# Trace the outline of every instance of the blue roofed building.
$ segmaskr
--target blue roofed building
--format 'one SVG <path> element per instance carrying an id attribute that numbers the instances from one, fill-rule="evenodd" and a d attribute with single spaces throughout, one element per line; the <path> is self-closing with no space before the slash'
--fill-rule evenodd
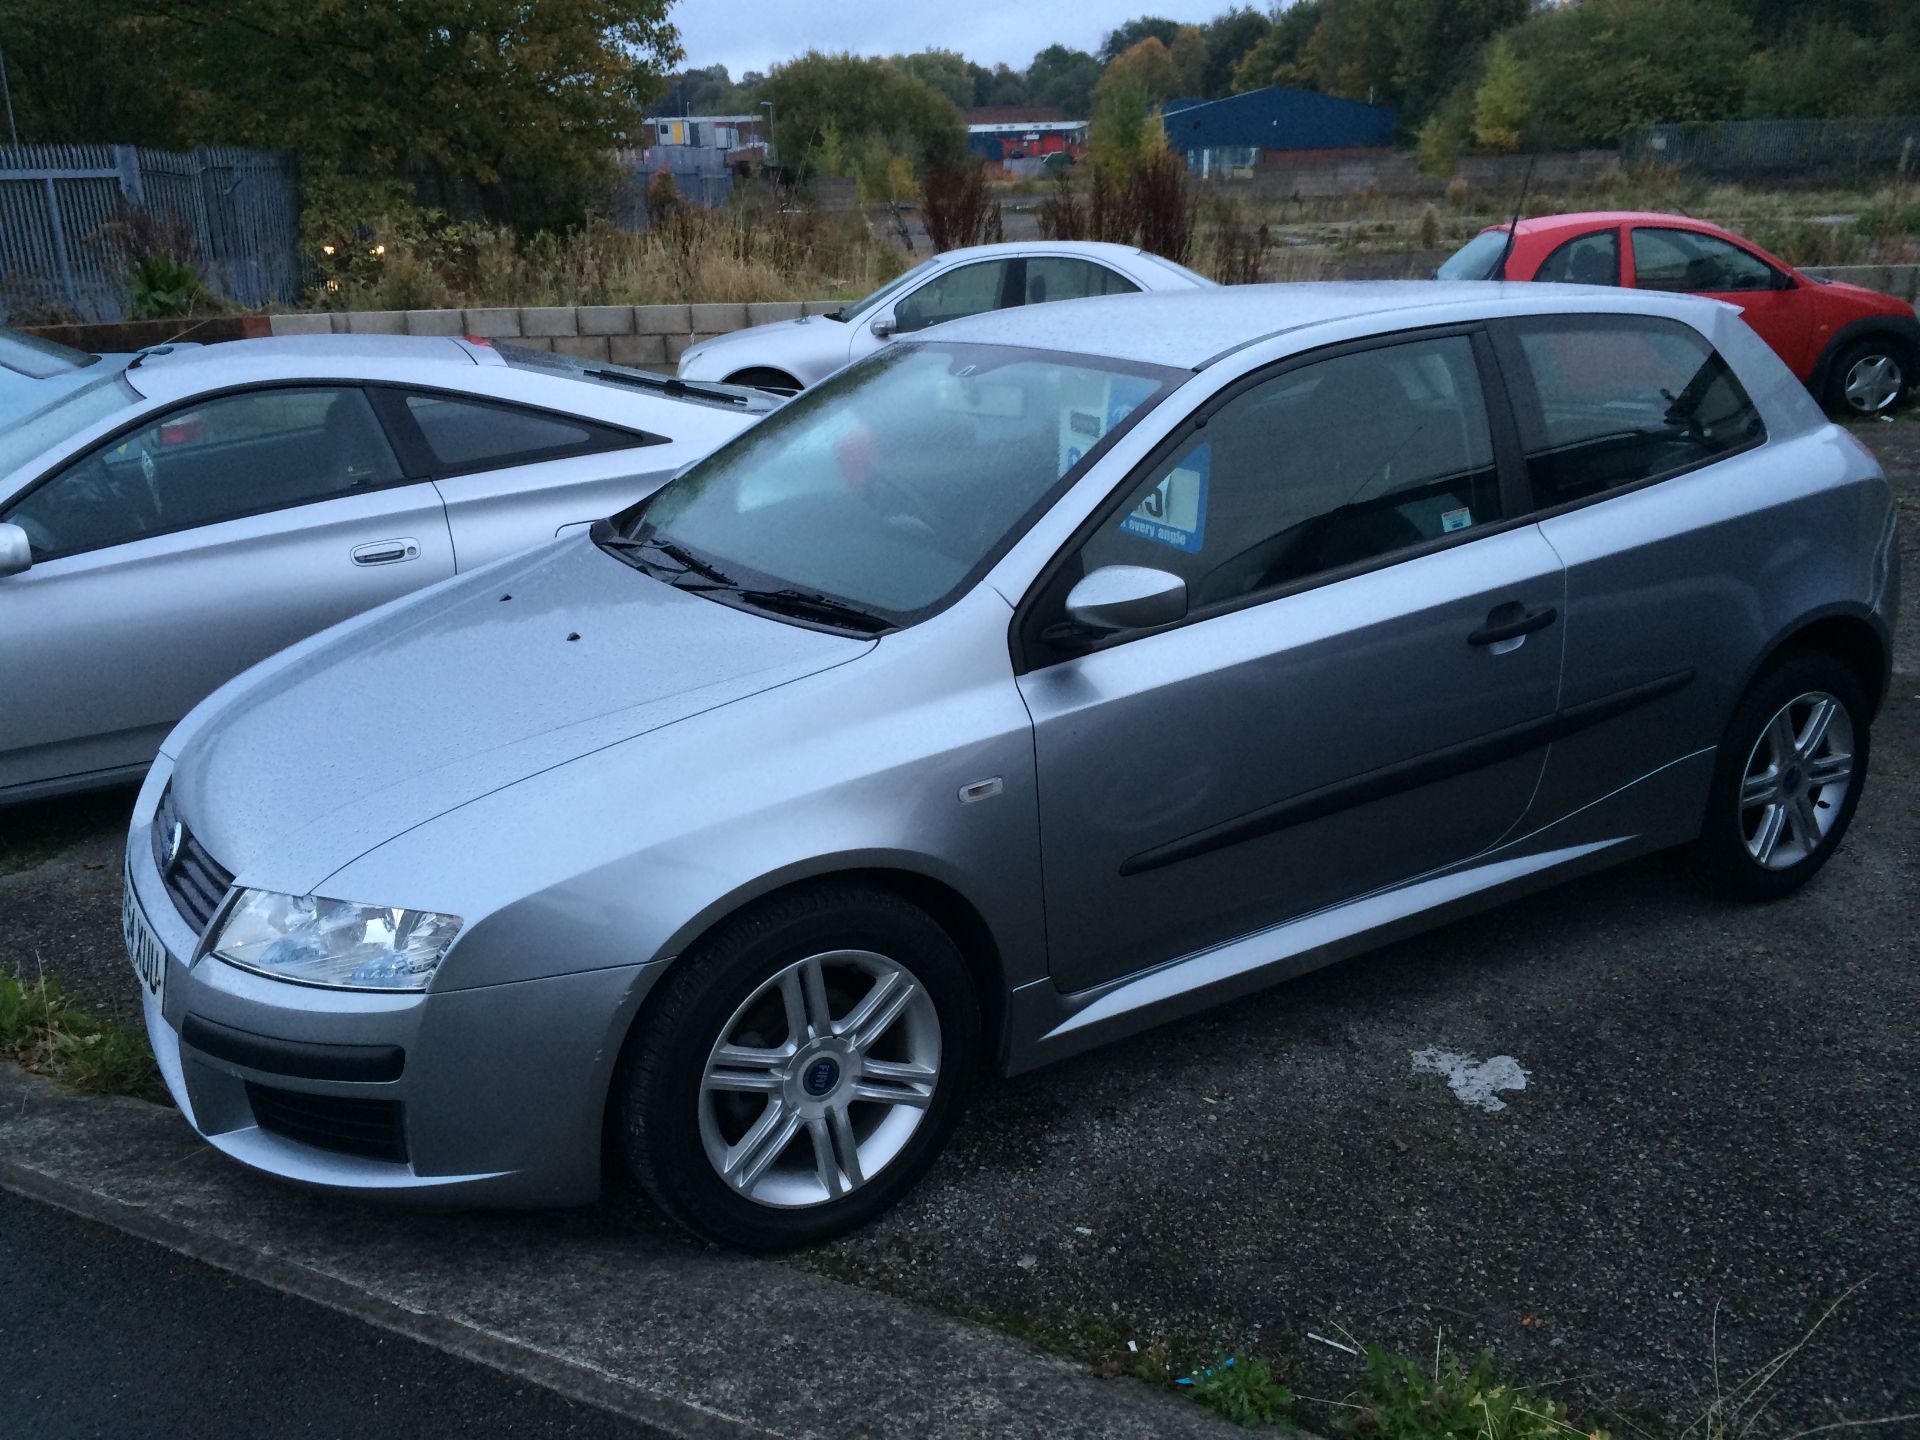
<path id="1" fill-rule="evenodd" d="M 1304 152 L 1391 147 L 1399 120 L 1394 109 L 1310 91 L 1274 86 L 1214 100 L 1174 99 L 1162 106 L 1162 118 L 1170 147 L 1186 157 L 1190 169 L 1202 175 L 1251 170 L 1275 161 L 1297 158 Z"/>

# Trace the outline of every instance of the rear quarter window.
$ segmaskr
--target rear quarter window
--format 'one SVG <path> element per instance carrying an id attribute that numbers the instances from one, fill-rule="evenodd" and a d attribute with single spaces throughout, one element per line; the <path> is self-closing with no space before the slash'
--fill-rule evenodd
<path id="1" fill-rule="evenodd" d="M 1711 462 L 1764 442 L 1765 424 L 1729 365 L 1696 330 L 1678 321 L 1639 316 L 1553 316 L 1501 322 L 1496 331 L 1504 367 L 1513 385 L 1527 472 L 1540 508 L 1581 501 Z"/>

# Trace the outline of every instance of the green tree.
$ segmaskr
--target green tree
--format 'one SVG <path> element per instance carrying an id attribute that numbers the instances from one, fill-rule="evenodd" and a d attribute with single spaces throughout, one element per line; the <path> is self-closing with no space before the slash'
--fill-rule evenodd
<path id="1" fill-rule="evenodd" d="M 1208 33 L 1204 27 L 1197 25 L 1183 25 L 1169 48 L 1176 74 L 1174 95 L 1197 97 L 1203 91 L 1208 60 Z"/>
<path id="2" fill-rule="evenodd" d="M 1248 52 L 1261 42 L 1273 27 L 1271 22 L 1258 11 L 1243 6 L 1231 9 L 1213 19 L 1206 28 L 1206 58 L 1197 94 L 1205 98 L 1220 98 L 1231 92 L 1234 72 Z"/>
<path id="3" fill-rule="evenodd" d="M 1164 145 L 1164 132 L 1160 126 L 1153 97 L 1138 70 L 1114 64 L 1108 68 L 1095 92 L 1089 131 L 1089 154 L 1097 176 L 1112 184 L 1120 184 L 1139 170 L 1150 145 L 1150 131 L 1159 131 Z"/>
<path id="4" fill-rule="evenodd" d="M 1318 88 L 1314 68 L 1313 47 L 1322 16 L 1322 0 L 1298 0 L 1276 16 L 1270 29 L 1242 58 L 1234 70 L 1231 85 L 1236 93 L 1278 85 L 1300 88 Z"/>
<path id="5" fill-rule="evenodd" d="M 947 97 L 957 108 L 975 105 L 975 67 L 971 66 L 963 55 L 950 50 L 930 49 L 910 55 L 892 57 L 896 66 Z"/>
<path id="6" fill-rule="evenodd" d="M 1096 110 L 1103 91 L 1122 82 L 1139 84 L 1151 104 L 1158 104 L 1180 93 L 1180 74 L 1178 65 L 1168 47 L 1156 38 L 1150 37 L 1139 42 L 1109 63 L 1094 91 Z"/>
<path id="7" fill-rule="evenodd" d="M 1125 23 L 1108 33 L 1099 56 L 1102 61 L 1111 61 L 1145 39 L 1155 38 L 1170 49 L 1180 27 L 1180 23 L 1164 17 L 1143 16 Z"/>
<path id="8" fill-rule="evenodd" d="M 1056 44 L 1047 47 L 1036 55 L 1027 72 L 1027 89 L 1033 104 L 1060 108 L 1070 119 L 1086 119 L 1090 114 L 1092 91 L 1101 74 L 1100 62 L 1091 54 Z"/>
<path id="9" fill-rule="evenodd" d="M 0 7 L 0 44 L 4 49 L 15 121 L 25 143 L 122 143 L 173 149 L 188 142 L 188 118 L 192 107 L 191 56 L 181 44 L 178 29 L 135 9 L 125 0 L 6 0 Z"/>
<path id="10" fill-rule="evenodd" d="M 1529 101 L 1526 76 L 1511 41 L 1503 37 L 1492 45 L 1484 75 L 1474 95 L 1473 120 L 1473 137 L 1480 146 L 1493 151 L 1512 152 L 1520 149 L 1529 114 Z"/>
<path id="11" fill-rule="evenodd" d="M 907 159 L 920 174 L 930 164 L 955 161 L 964 149 L 965 131 L 956 107 L 946 95 L 886 60 L 812 52 L 774 68 L 762 87 L 762 98 L 773 101 L 776 109 L 776 148 L 786 164 L 806 174 L 818 172 L 823 139 L 832 133 L 851 156 L 866 156 L 870 170 L 875 140 Z"/>

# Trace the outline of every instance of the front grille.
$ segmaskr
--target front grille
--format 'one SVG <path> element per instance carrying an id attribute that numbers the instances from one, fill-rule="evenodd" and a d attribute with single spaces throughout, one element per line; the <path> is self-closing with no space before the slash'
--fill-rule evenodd
<path id="1" fill-rule="evenodd" d="M 408 1159 L 400 1103 L 396 1101 L 352 1098 L 296 1092 L 249 1082 L 244 1087 L 257 1124 L 263 1130 L 321 1150 L 404 1164 Z"/>
<path id="2" fill-rule="evenodd" d="M 178 812 L 169 784 L 162 796 L 154 818 L 151 833 L 154 858 L 166 888 L 177 909 L 196 934 L 203 932 L 233 881 L 233 873 L 219 865 L 187 829 Z"/>

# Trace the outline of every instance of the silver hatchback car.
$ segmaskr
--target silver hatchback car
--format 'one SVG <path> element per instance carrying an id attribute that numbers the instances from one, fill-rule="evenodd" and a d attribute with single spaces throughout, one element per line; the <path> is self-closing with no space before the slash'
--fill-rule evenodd
<path id="1" fill-rule="evenodd" d="M 1831 857 L 1861 794 L 1897 604 L 1895 509 L 1884 476 L 1726 305 L 1590 288 L 1428 284 L 1284 287 L 1062 303 L 957 322 L 849 368 L 608 523 L 340 625 L 249 671 L 195 710 L 167 741 L 132 816 L 124 920 L 155 1052 L 184 1115 L 219 1150 L 263 1171 L 340 1190 L 527 1205 L 590 1200 L 609 1161 L 695 1231 L 746 1247 L 778 1247 L 831 1236 L 886 1207 L 930 1165 L 981 1071 L 1018 1072 L 1626 857 L 1687 842 L 1735 895 L 1784 896 Z"/>

